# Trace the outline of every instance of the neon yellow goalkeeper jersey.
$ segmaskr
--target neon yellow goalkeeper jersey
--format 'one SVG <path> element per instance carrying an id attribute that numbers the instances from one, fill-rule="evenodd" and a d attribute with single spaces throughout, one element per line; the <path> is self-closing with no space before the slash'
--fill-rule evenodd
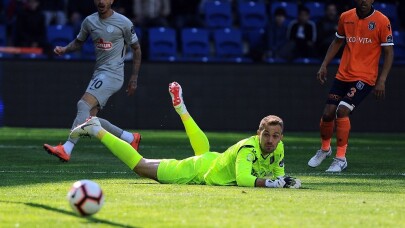
<path id="1" fill-rule="evenodd" d="M 263 157 L 260 147 L 258 136 L 252 136 L 252 137 L 242 140 L 229 148 L 223 153 L 219 154 L 216 159 L 213 160 L 204 176 L 205 183 L 209 185 L 233 185 L 254 187 L 256 179 L 259 178 L 269 177 L 274 178 L 285 175 L 284 168 L 284 146 L 282 141 L 279 142 L 275 151 L 266 157 Z"/>

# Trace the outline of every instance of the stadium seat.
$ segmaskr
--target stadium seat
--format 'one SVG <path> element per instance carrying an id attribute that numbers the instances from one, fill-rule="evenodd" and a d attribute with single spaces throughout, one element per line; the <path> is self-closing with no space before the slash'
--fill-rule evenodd
<path id="1" fill-rule="evenodd" d="M 395 46 L 400 46 L 405 47 L 405 32 L 403 31 L 394 31 L 393 34 L 393 38 Z"/>
<path id="2" fill-rule="evenodd" d="M 312 20 L 316 22 L 317 21 L 324 16 L 324 11 L 325 3 L 321 2 L 306 2 L 305 5 L 310 11 L 310 15 L 311 19 Z"/>
<path id="3" fill-rule="evenodd" d="M 395 4 L 391 3 L 378 2 L 374 2 L 373 5 L 376 10 L 378 10 L 388 17 L 391 23 L 393 30 L 395 30 L 399 29 L 399 23 L 398 19 L 397 8 Z"/>
<path id="4" fill-rule="evenodd" d="M 48 59 L 48 56 L 44 54 L 22 54 L 18 56 L 21 58 L 24 59 Z"/>
<path id="5" fill-rule="evenodd" d="M 182 61 L 193 61 L 204 62 L 208 61 L 208 58 L 210 54 L 209 32 L 203 28 L 185 28 L 181 30 L 181 37 L 182 55 L 183 53 Z"/>
<path id="6" fill-rule="evenodd" d="M 298 59 L 294 59 L 293 62 L 293 63 L 308 64 L 320 64 L 321 62 L 321 60 L 317 58 L 296 58 Z"/>
<path id="7" fill-rule="evenodd" d="M 276 1 L 270 4 L 270 10 L 272 17 L 274 14 L 276 9 L 281 7 L 285 9 L 287 16 L 287 20 L 289 20 L 289 21 L 297 18 L 298 12 L 298 6 L 296 2 L 290 2 L 284 1 L 280 2 Z"/>
<path id="8" fill-rule="evenodd" d="M 256 2 L 251 1 L 249 2 L 239 2 L 238 5 L 238 13 L 240 22 L 240 26 L 242 30 L 249 29 L 260 29 L 265 28 L 267 24 L 267 20 L 266 7 L 264 3 Z"/>
<path id="9" fill-rule="evenodd" d="M 4 25 L 0 25 L 0 46 L 6 46 L 7 42 L 6 26 Z"/>
<path id="10" fill-rule="evenodd" d="M 215 29 L 216 28 L 220 28 L 231 27 L 233 22 L 232 17 L 232 13 L 231 4 L 230 2 L 214 1 L 208 1 L 209 2 L 206 2 L 203 11 L 204 9 L 206 27 Z"/>
<path id="11" fill-rule="evenodd" d="M 149 56 L 149 60 L 158 61 L 175 61 L 177 53 L 177 43 L 176 32 L 173 28 L 158 27 L 148 28 Z"/>
<path id="12" fill-rule="evenodd" d="M 243 57 L 243 48 L 242 35 L 240 29 L 223 28 L 225 29 L 218 29 L 214 31 L 214 41 L 216 52 L 216 61 L 237 62 L 248 62 L 251 61 L 247 58 Z"/>
<path id="13" fill-rule="evenodd" d="M 71 42 L 74 38 L 74 32 L 72 27 L 68 25 L 52 25 L 47 27 L 47 35 L 48 41 L 51 45 L 56 46 L 65 46 Z"/>

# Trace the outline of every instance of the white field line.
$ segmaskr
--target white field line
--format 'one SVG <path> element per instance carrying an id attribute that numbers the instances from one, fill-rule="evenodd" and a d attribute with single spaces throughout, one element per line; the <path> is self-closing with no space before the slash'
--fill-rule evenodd
<path id="1" fill-rule="evenodd" d="M 37 173 L 41 174 L 54 173 L 80 174 L 126 174 L 133 173 L 135 172 L 127 171 L 119 171 L 121 172 L 115 171 L 110 172 L 104 171 L 78 171 L 56 170 L 0 170 L 0 174 L 3 173 Z M 297 176 L 405 176 L 405 173 L 329 173 L 320 172 L 318 173 L 314 172 L 310 172 L 308 173 L 288 173 Z"/>

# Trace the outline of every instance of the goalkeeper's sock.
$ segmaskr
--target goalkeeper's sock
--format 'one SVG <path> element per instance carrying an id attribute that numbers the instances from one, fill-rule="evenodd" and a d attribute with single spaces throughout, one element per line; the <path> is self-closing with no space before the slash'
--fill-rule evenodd
<path id="1" fill-rule="evenodd" d="M 351 126 L 349 117 L 345 117 L 341 118 L 337 118 L 336 121 L 336 128 L 337 146 L 337 150 L 336 157 L 339 158 L 344 158 L 346 153 L 348 142 L 349 135 Z"/>
<path id="2" fill-rule="evenodd" d="M 188 137 L 195 154 L 197 156 L 209 151 L 210 148 L 208 139 L 205 134 L 199 127 L 193 119 L 188 113 L 186 113 L 182 115 L 180 115 L 186 131 L 186 133 Z"/>
<path id="3" fill-rule="evenodd" d="M 103 144 L 116 156 L 123 162 L 132 170 L 133 170 L 143 157 L 129 144 L 110 133 L 103 129 L 97 133 L 96 137 L 100 139 Z"/>
<path id="4" fill-rule="evenodd" d="M 321 118 L 320 124 L 321 142 L 322 142 L 321 149 L 324 151 L 329 151 L 334 128 L 334 121 L 326 122 Z"/>
<path id="5" fill-rule="evenodd" d="M 68 140 L 63 144 L 64 152 L 65 150 L 66 154 L 71 155 L 71 153 L 75 145 L 74 143 Z"/>

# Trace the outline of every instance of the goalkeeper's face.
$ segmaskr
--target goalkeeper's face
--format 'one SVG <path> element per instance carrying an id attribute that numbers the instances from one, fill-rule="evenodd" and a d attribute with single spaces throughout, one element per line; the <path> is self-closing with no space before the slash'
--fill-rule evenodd
<path id="1" fill-rule="evenodd" d="M 282 139 L 283 137 L 282 130 L 281 126 L 277 124 L 278 125 L 266 125 L 263 130 L 258 130 L 257 133 L 259 137 L 260 146 L 262 151 L 262 155 L 267 155 L 271 153 L 276 149 L 278 144 Z"/>

